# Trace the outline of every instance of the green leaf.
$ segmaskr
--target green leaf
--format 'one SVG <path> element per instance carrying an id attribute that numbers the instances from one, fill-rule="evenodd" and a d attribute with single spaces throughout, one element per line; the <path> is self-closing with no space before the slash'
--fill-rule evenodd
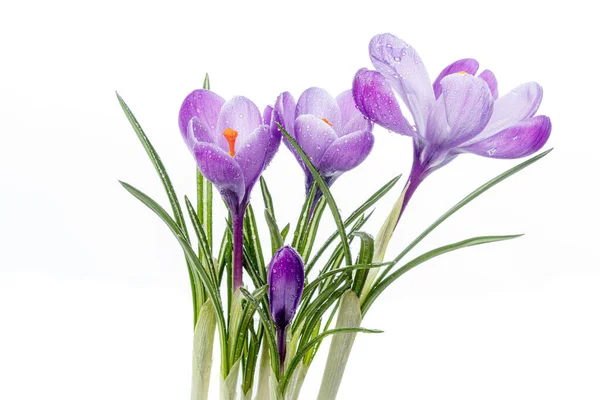
<path id="1" fill-rule="evenodd" d="M 286 389 L 289 379 L 297 366 L 300 362 L 305 354 L 322 341 L 325 337 L 332 335 L 346 333 L 381 333 L 384 331 L 362 328 L 336 328 L 324 332 L 317 336 L 305 345 L 299 350 L 291 361 L 289 366 L 282 380 L 281 387 L 282 393 Z"/>
<path id="2" fill-rule="evenodd" d="M 231 341 L 233 352 L 232 360 L 234 361 L 241 356 L 245 337 L 249 327 L 253 320 L 253 317 L 256 310 L 252 303 L 247 303 L 244 308 L 242 316 L 239 320 L 237 328 L 234 334 L 229 336 L 234 338 Z M 251 295 L 259 302 L 266 294 L 268 289 L 268 285 L 264 285 L 264 286 L 254 291 Z"/>
<path id="3" fill-rule="evenodd" d="M 375 242 L 372 236 L 367 233 L 363 232 L 356 232 L 354 235 L 359 237 L 361 240 L 361 246 L 358 259 L 356 263 L 359 264 L 369 264 L 373 262 L 373 258 L 374 252 Z M 369 270 L 364 269 L 356 271 L 353 283 L 352 289 L 359 297 L 363 289 Z"/>
<path id="4" fill-rule="evenodd" d="M 166 192 L 173 211 L 176 223 L 181 229 L 184 238 L 189 239 L 182 211 L 178 199 L 167 172 L 158 154 L 135 117 L 127 105 L 117 92 L 116 93 L 119 103 L 131 125 L 136 133 L 159 176 Z"/>
<path id="5" fill-rule="evenodd" d="M 304 232 L 307 226 L 310 215 L 310 209 L 313 203 L 316 193 L 317 189 L 317 185 L 313 184 L 310 189 L 306 197 L 301 210 L 296 226 L 291 246 L 295 249 L 297 249 L 301 243 Z"/>
<path id="6" fill-rule="evenodd" d="M 383 279 L 377 284 L 373 286 L 372 290 L 367 295 L 361 307 L 363 315 L 364 316 L 374 301 L 388 286 L 405 273 L 426 261 L 443 254 L 463 248 L 482 244 L 495 242 L 513 239 L 522 236 L 520 233 L 516 235 L 490 236 L 475 237 L 434 249 L 419 256 L 404 265 Z"/>
<path id="7" fill-rule="evenodd" d="M 413 248 L 430 233 L 449 217 L 476 198 L 494 186 L 544 157 L 554 149 L 550 149 L 537 155 L 502 173 L 478 188 L 472 192 L 445 213 L 424 231 L 399 254 L 395 259 L 395 261 L 399 261 L 401 259 Z"/>
<path id="8" fill-rule="evenodd" d="M 214 285 L 218 287 L 216 271 L 210 248 L 204 227 L 199 220 L 195 210 L 188 197 L 184 196 L 187 209 L 195 232 L 197 237 L 202 260 L 208 271 Z"/>
<path id="9" fill-rule="evenodd" d="M 318 230 L 321 218 L 325 209 L 326 204 L 321 197 L 317 203 L 314 209 L 312 217 L 309 222 L 308 227 L 302 236 L 303 238 L 299 247 L 298 250 L 303 260 L 308 260 L 310 256 L 316 237 Z"/>
<path id="10" fill-rule="evenodd" d="M 281 231 L 281 233 L 282 241 L 285 242 L 285 238 L 286 239 L 290 229 L 290 223 L 288 223 Z"/>
<path id="11" fill-rule="evenodd" d="M 207 290 L 207 293 L 213 304 L 217 318 L 221 342 L 222 373 L 225 374 L 229 371 L 229 366 L 227 360 L 227 337 L 225 320 L 218 287 L 214 286 L 207 271 L 203 268 L 199 259 L 194 252 L 185 238 L 179 226 L 159 204 L 147 195 L 130 185 L 124 182 L 120 182 L 123 187 L 150 209 L 165 222 L 179 243 L 183 250 L 189 263 L 194 267 L 202 283 Z"/>
<path id="12" fill-rule="evenodd" d="M 275 337 L 275 330 L 274 325 L 271 319 L 260 306 L 259 302 L 244 288 L 240 287 L 241 292 L 247 300 L 251 302 L 258 312 L 260 319 L 265 331 L 265 336 L 270 353 L 270 359 L 272 371 L 275 375 L 276 379 L 279 380 L 279 360 L 277 347 L 277 343 Z"/>
<path id="13" fill-rule="evenodd" d="M 267 223 L 270 232 L 271 238 L 272 255 L 274 255 L 277 250 L 283 246 L 283 239 L 280 232 L 276 222 L 269 210 L 270 209 L 265 209 L 265 219 Z"/>
<path id="14" fill-rule="evenodd" d="M 296 151 L 310 171 L 315 181 L 318 185 L 330 209 L 338 229 L 338 233 L 341 239 L 346 265 L 352 265 L 352 257 L 348 241 L 345 230 L 345 226 L 334 198 L 331 193 L 327 184 L 301 147 L 296 141 L 282 126 L 278 124 L 279 128 L 284 136 L 287 138 L 289 142 Z"/>
<path id="15" fill-rule="evenodd" d="M 260 276 L 262 281 L 266 281 L 266 271 L 260 238 L 252 205 L 248 205 L 244 220 L 244 242 L 248 249 L 251 258 L 256 269 L 256 273 Z"/>
<path id="16" fill-rule="evenodd" d="M 361 216 L 367 210 L 390 191 L 399 180 L 401 176 L 400 174 L 392 179 L 383 186 L 370 197 L 349 216 L 344 222 L 344 226 L 348 226 Z M 336 230 L 325 242 L 309 262 L 306 267 L 307 271 L 311 270 L 320 257 L 337 237 L 339 232 Z"/>

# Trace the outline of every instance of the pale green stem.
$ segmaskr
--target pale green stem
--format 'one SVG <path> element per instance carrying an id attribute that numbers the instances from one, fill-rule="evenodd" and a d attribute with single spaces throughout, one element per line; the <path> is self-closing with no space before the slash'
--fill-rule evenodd
<path id="1" fill-rule="evenodd" d="M 208 392 L 209 388 L 212 363 L 213 346 L 216 326 L 216 315 L 211 301 L 207 300 L 203 305 L 200 310 L 194 334 L 193 349 L 192 382 L 192 387 L 191 400 L 208 400 Z"/>
<path id="2" fill-rule="evenodd" d="M 318 397 L 318 400 L 333 400 L 336 398 L 355 337 L 357 333 L 344 333 L 333 336 Z M 341 298 L 336 328 L 354 328 L 360 326 L 362 318 L 359 299 L 353 291 L 349 290 Z"/>

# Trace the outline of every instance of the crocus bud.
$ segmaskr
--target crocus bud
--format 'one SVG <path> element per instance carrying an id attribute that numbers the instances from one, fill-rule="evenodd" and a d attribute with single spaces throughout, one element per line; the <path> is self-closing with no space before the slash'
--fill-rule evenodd
<path id="1" fill-rule="evenodd" d="M 270 305 L 270 312 L 277 329 L 277 334 L 278 348 L 280 359 L 280 366 L 283 367 L 286 353 L 286 342 L 285 338 L 287 328 L 294 316 L 303 290 L 304 282 L 304 265 L 300 256 L 296 250 L 289 246 L 284 246 L 275 253 L 269 265 L 268 272 L 269 295 Z"/>

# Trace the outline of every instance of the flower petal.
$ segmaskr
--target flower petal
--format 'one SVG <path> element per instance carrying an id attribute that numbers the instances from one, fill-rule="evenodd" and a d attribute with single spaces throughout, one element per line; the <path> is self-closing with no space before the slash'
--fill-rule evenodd
<path id="1" fill-rule="evenodd" d="M 476 140 L 483 139 L 492 136 L 492 135 L 512 126 L 525 119 L 530 118 L 535 114 L 542 100 L 543 91 L 540 85 L 534 82 L 530 82 L 519 86 L 497 100 L 494 105 L 494 111 L 490 120 L 482 133 Z"/>
<path id="2" fill-rule="evenodd" d="M 474 59 L 470 58 L 467 58 L 456 61 L 445 68 L 442 71 L 436 79 L 433 84 L 434 95 L 436 99 L 441 95 L 442 89 L 440 82 L 445 76 L 455 73 L 465 72 L 473 76 L 477 71 L 479 67 L 479 63 Z"/>
<path id="3" fill-rule="evenodd" d="M 492 71 L 486 69 L 479 74 L 479 78 L 480 78 L 486 81 L 494 99 L 498 99 L 498 84 L 495 76 L 492 72 Z"/>
<path id="4" fill-rule="evenodd" d="M 237 96 L 226 102 L 223 106 L 217 122 L 217 127 L 216 138 L 221 149 L 228 151 L 229 147 L 226 140 L 222 134 L 227 128 L 234 129 L 238 134 L 235 144 L 235 151 L 243 147 L 247 139 L 262 123 L 263 119 L 259 110 L 255 104 L 244 96 Z"/>
<path id="5" fill-rule="evenodd" d="M 356 73 L 353 84 L 353 95 L 357 106 L 361 113 L 373 122 L 397 133 L 413 136 L 414 131 L 402 113 L 392 90 L 385 78 L 381 73 L 363 68 Z"/>
<path id="6" fill-rule="evenodd" d="M 238 205 L 245 195 L 245 185 L 243 173 L 238 163 L 227 153 L 214 144 L 209 144 L 201 142 L 195 144 L 193 151 L 198 166 L 203 176 L 214 184 L 219 190 L 225 199 L 230 201 L 233 200 L 238 204 L 228 204 L 230 208 Z"/>
<path id="7" fill-rule="evenodd" d="M 526 119 L 488 138 L 460 149 L 460 151 L 464 151 L 474 153 L 483 156 L 495 158 L 510 159 L 524 157 L 534 153 L 544 146 L 550 135 L 551 129 L 551 120 L 546 116 L 537 116 L 533 118 Z"/>
<path id="8" fill-rule="evenodd" d="M 411 112 L 418 131 L 425 132 L 426 120 L 435 101 L 430 79 L 421 59 L 418 54 L 410 45 L 390 34 L 381 34 L 374 37 L 370 43 L 370 56 L 374 66 L 386 79 L 391 86 L 401 97 Z"/>
<path id="9" fill-rule="evenodd" d="M 239 149 L 234 158 L 240 167 L 244 177 L 246 194 L 250 192 L 254 184 L 274 154 L 273 147 L 273 142 L 276 141 L 268 125 L 261 125 L 248 137 L 244 145 Z"/>
<path id="10" fill-rule="evenodd" d="M 184 138 L 188 147 L 192 152 L 194 145 L 198 142 L 202 142 L 210 144 L 214 144 L 215 140 L 213 132 L 204 124 L 201 121 L 198 117 L 194 116 L 189 120 L 188 127 L 186 134 Z"/>
<path id="11" fill-rule="evenodd" d="M 295 137 L 294 128 L 296 102 L 293 96 L 288 92 L 284 92 L 279 95 L 275 103 L 274 110 L 274 121 L 282 125 L 285 130 L 293 137 Z M 272 128 L 278 129 L 275 124 Z"/>
<path id="12" fill-rule="evenodd" d="M 351 170 L 360 164 L 369 154 L 372 149 L 374 142 L 374 135 L 369 131 L 355 131 L 338 139 L 329 146 L 325 152 L 320 162 L 320 171 L 325 175 L 332 175 L 338 172 L 343 172 Z"/>
<path id="13" fill-rule="evenodd" d="M 179 125 L 182 136 L 186 137 L 189 121 L 194 117 L 198 117 L 199 121 L 212 131 L 216 128 L 218 117 L 225 100 L 215 93 L 204 89 L 199 89 L 190 93 L 184 100 L 179 113 Z"/>
<path id="14" fill-rule="evenodd" d="M 372 122 L 365 118 L 365 117 L 358 109 L 353 97 L 352 90 L 347 90 L 338 95 L 336 99 L 341 112 L 342 120 L 342 130 L 335 133 L 340 137 L 358 130 L 367 130 L 371 131 L 373 126 Z"/>
<path id="15" fill-rule="evenodd" d="M 457 146 L 479 134 L 487 124 L 492 114 L 494 101 L 486 82 L 471 75 L 451 74 L 441 80 L 442 91 L 429 118 L 426 133 L 426 139 L 431 143 L 442 145 L 447 149 Z"/>
<path id="16" fill-rule="evenodd" d="M 319 118 L 314 115 L 307 114 L 298 116 L 295 122 L 295 130 L 298 143 L 316 167 L 319 168 L 319 164 L 324 153 L 331 144 L 338 138 L 332 127 Z"/>
<path id="17" fill-rule="evenodd" d="M 267 125 L 270 125 L 272 118 L 273 111 L 273 107 L 269 105 L 267 105 L 264 110 L 263 113 L 263 123 Z"/>
<path id="18" fill-rule="evenodd" d="M 326 119 L 331 125 L 336 132 L 342 130 L 341 113 L 339 107 L 335 99 L 326 91 L 320 88 L 312 87 L 303 92 L 298 100 L 296 107 L 295 114 L 296 118 L 302 115 L 310 114 L 320 119 Z"/>

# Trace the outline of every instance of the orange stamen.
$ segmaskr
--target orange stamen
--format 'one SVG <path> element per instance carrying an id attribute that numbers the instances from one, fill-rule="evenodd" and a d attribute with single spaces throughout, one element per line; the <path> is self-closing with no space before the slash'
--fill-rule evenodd
<path id="1" fill-rule="evenodd" d="M 330 126 L 332 126 L 332 125 L 326 118 L 322 118 L 322 122 L 323 121 Z"/>
<path id="2" fill-rule="evenodd" d="M 228 142 L 230 151 L 227 153 L 233 157 L 234 155 L 235 157 L 235 143 L 238 136 L 238 132 L 232 128 L 228 128 L 223 131 L 223 135 L 227 141 Z"/>
<path id="3" fill-rule="evenodd" d="M 468 73 L 464 71 L 459 71 L 461 72 L 456 72 L 461 75 L 465 75 Z"/>

